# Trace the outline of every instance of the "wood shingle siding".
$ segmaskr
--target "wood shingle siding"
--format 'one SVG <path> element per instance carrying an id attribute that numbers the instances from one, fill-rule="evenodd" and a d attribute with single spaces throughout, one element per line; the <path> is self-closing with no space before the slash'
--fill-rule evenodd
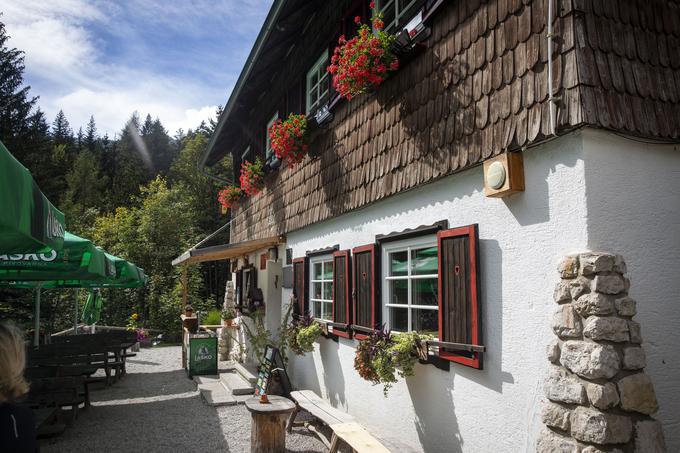
<path id="1" fill-rule="evenodd" d="M 546 28 L 547 0 L 509 0 L 467 1 L 449 0 L 431 19 L 432 32 L 424 50 L 390 77 L 375 94 L 362 95 L 349 102 L 341 101 L 334 109 L 335 119 L 310 145 L 317 157 L 307 157 L 301 165 L 291 169 L 283 167 L 267 177 L 265 190 L 233 210 L 232 242 L 284 234 L 344 213 L 476 165 L 506 150 L 517 150 L 550 137 L 550 126 Z M 600 127 L 648 138 L 677 139 L 680 132 L 680 3 L 674 0 L 641 0 L 618 2 L 599 0 L 557 0 L 554 15 L 553 87 L 557 100 L 556 123 L 558 135 L 581 126 Z M 315 57 L 332 32 L 327 24 L 339 22 L 338 12 L 346 2 L 326 2 L 319 9 L 297 49 L 309 52 L 309 59 L 293 51 L 283 73 L 296 72 L 279 80 L 297 80 L 308 68 L 300 63 Z M 254 130 L 265 126 L 260 120 L 248 123 Z M 260 112 L 263 120 L 273 112 L 273 108 Z M 272 85 L 284 93 L 290 86 Z M 239 136 L 246 137 L 241 119 Z"/>

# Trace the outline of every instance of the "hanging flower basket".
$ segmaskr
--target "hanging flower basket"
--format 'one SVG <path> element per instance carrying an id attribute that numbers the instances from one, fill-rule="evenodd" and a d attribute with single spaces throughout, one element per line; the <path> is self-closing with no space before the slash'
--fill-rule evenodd
<path id="1" fill-rule="evenodd" d="M 232 185 L 229 185 L 222 189 L 218 194 L 218 200 L 222 208 L 223 213 L 226 213 L 227 210 L 236 204 L 237 204 L 241 196 L 242 192 L 240 188 Z"/>
<path id="2" fill-rule="evenodd" d="M 262 160 L 258 157 L 254 163 L 246 161 L 241 165 L 240 180 L 241 190 L 249 196 L 254 196 L 262 189 L 264 173 Z"/>
<path id="3" fill-rule="evenodd" d="M 339 37 L 338 45 L 335 49 L 328 70 L 333 76 L 333 86 L 342 96 L 349 100 L 358 95 L 377 89 L 388 76 L 390 72 L 397 70 L 399 66 L 399 62 L 396 56 L 389 50 L 395 40 L 395 36 L 384 31 L 384 23 L 380 14 L 374 14 L 372 21 L 375 32 L 374 34 L 368 24 L 362 24 L 359 16 L 355 17 L 355 22 L 360 25 L 357 35 L 348 40 L 343 35 Z M 371 2 L 372 9 L 375 3 Z"/>
<path id="4" fill-rule="evenodd" d="M 287 161 L 289 167 L 292 167 L 303 160 L 309 149 L 308 145 L 307 122 L 305 115 L 291 113 L 285 121 L 278 120 L 272 125 L 268 131 L 272 148 L 275 154 L 278 159 Z"/>

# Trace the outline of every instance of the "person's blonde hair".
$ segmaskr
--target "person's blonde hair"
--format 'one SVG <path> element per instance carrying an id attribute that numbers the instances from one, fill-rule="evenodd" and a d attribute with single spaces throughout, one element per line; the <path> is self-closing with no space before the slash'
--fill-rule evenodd
<path id="1" fill-rule="evenodd" d="M 26 362 L 24 341 L 23 336 L 17 327 L 7 322 L 0 322 L 0 402 L 10 401 L 26 393 L 29 387 L 23 376 Z"/>

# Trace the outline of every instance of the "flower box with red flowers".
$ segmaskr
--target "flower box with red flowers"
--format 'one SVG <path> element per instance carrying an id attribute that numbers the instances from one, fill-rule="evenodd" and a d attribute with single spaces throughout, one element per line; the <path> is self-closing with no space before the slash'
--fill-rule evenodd
<path id="1" fill-rule="evenodd" d="M 340 95 L 349 100 L 360 94 L 375 90 L 386 80 L 390 72 L 398 70 L 399 62 L 397 58 L 390 50 L 395 40 L 395 36 L 383 30 L 384 26 L 381 15 L 377 14 L 372 18 L 373 32 L 368 24 L 362 24 L 360 17 L 356 16 L 355 21 L 359 26 L 357 35 L 348 40 L 344 35 L 339 38 L 338 45 L 335 49 L 328 70 L 333 75 L 333 85 Z"/>
<path id="2" fill-rule="evenodd" d="M 218 200 L 223 209 L 223 213 L 224 212 L 236 204 L 240 199 L 242 195 L 242 192 L 240 188 L 232 185 L 229 185 L 219 191 L 218 196 Z"/>
<path id="3" fill-rule="evenodd" d="M 240 181 L 241 189 L 247 196 L 254 196 L 262 189 L 264 180 L 263 161 L 258 157 L 254 163 L 246 160 L 241 166 L 240 175 Z"/>
<path id="4" fill-rule="evenodd" d="M 302 161 L 309 150 L 308 143 L 308 136 L 307 132 L 308 128 L 307 120 L 304 115 L 291 113 L 287 119 L 283 121 L 279 119 L 272 125 L 268 131 L 272 149 L 274 150 L 276 157 L 283 161 L 285 160 L 290 168 Z"/>

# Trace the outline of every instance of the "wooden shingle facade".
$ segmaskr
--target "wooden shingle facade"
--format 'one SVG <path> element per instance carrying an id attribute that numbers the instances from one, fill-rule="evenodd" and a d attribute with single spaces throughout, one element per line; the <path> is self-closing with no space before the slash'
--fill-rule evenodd
<path id="1" fill-rule="evenodd" d="M 504 151 L 518 151 L 552 138 L 548 72 L 551 59 L 555 102 L 555 131 L 559 136 L 580 127 L 589 126 L 652 139 L 677 139 L 680 134 L 680 2 L 669 0 L 606 1 L 602 0 L 558 0 L 553 3 L 553 56 L 549 59 L 547 34 L 548 0 L 427 1 L 434 10 L 427 20 L 432 32 L 422 48 L 374 93 L 333 104 L 334 119 L 327 128 L 316 132 L 311 146 L 313 155 L 294 168 L 283 167 L 268 174 L 263 192 L 245 200 L 232 212 L 231 241 L 236 242 L 280 235 L 326 220 L 474 166 Z M 273 51 L 253 61 L 255 70 L 243 81 L 244 87 L 230 102 L 236 107 L 225 113 L 205 160 L 210 166 L 230 152 L 238 170 L 242 151 L 250 146 L 254 155 L 263 153 L 265 124 L 277 110 L 281 117 L 304 110 L 304 80 L 306 71 L 322 48 L 334 48 L 334 41 L 356 11 L 367 11 L 367 2 L 339 0 L 292 5 L 279 28 L 298 31 L 284 38 L 271 35 L 261 46 Z M 289 2 L 274 2 L 285 9 Z"/>

